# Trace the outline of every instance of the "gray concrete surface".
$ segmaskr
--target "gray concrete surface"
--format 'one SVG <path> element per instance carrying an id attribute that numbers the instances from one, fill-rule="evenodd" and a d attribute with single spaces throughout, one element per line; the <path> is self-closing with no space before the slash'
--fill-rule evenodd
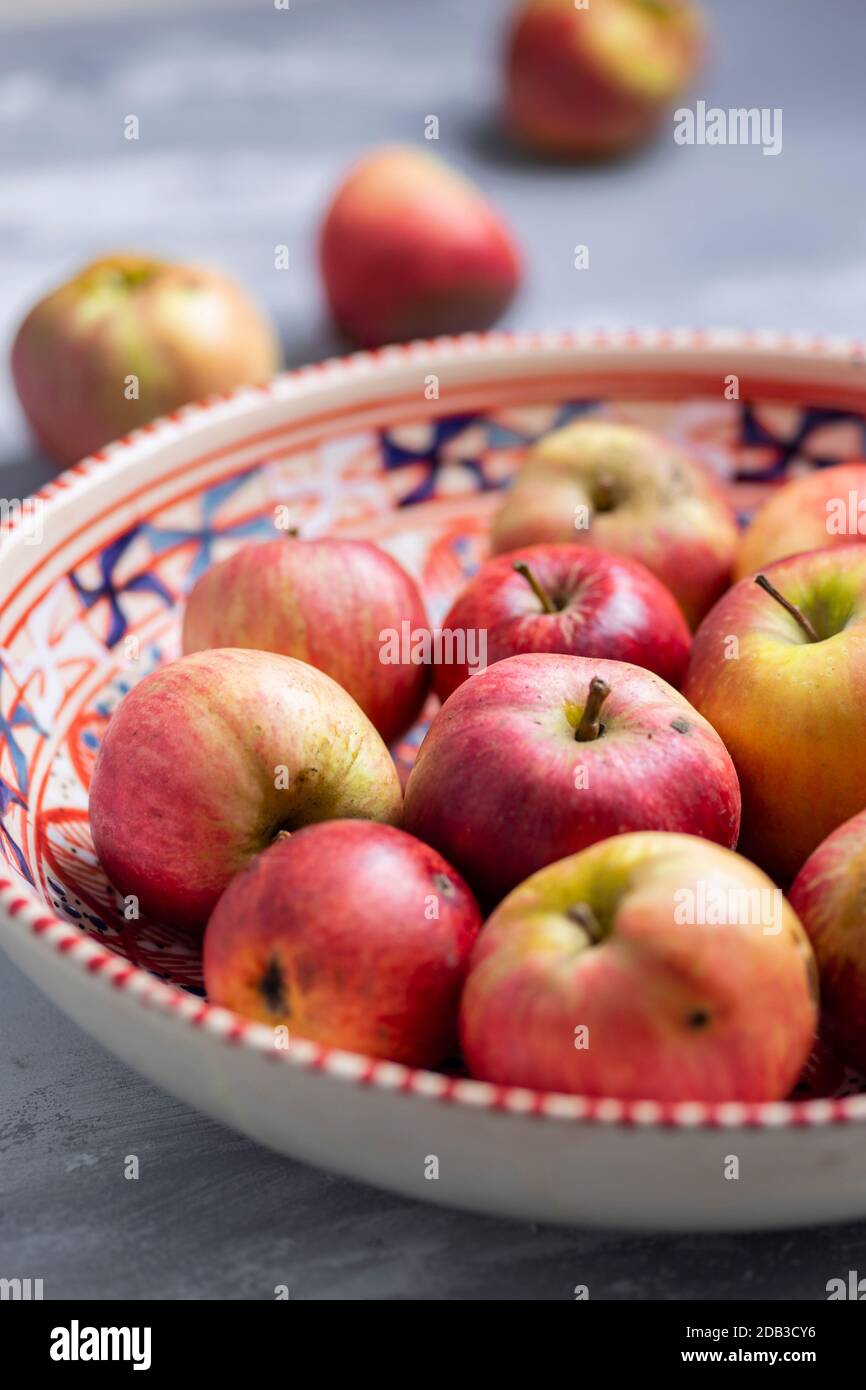
<path id="1" fill-rule="evenodd" d="M 251 286 L 277 315 L 290 364 L 337 349 L 326 322 L 314 270 L 312 230 L 327 193 L 352 154 L 379 140 L 420 140 L 426 115 L 440 118 L 439 151 L 474 175 L 502 207 L 527 250 L 528 281 L 506 322 L 526 327 L 693 323 L 863 334 L 866 323 L 866 249 L 862 163 L 866 14 L 859 0 L 818 7 L 808 0 L 715 0 L 716 58 L 694 94 L 715 105 L 782 107 L 785 146 L 775 159 L 752 147 L 678 148 L 666 137 L 642 159 L 611 169 L 580 171 L 530 163 L 504 146 L 494 125 L 497 31 L 505 6 L 495 0 L 293 0 L 289 12 L 252 0 L 238 9 L 126 17 L 6 28 L 0 37 L 0 346 L 35 296 L 92 253 L 129 245 L 223 264 Z M 123 1068 L 60 1015 L 4 960 L 0 960 L 0 1275 L 43 1277 L 46 1297 L 269 1298 L 281 1282 L 298 1298 L 568 1299 L 576 1283 L 588 1283 L 593 1298 L 823 1298 L 827 1279 L 866 1266 L 866 1226 L 752 1237 L 655 1238 L 542 1230 L 418 1206 L 275 1158 L 170 1100 Z M 29 445 L 8 381 L 0 376 L 0 496 L 22 496 L 50 473 Z M 140 118 L 141 141 L 124 142 L 121 123 L 132 112 Z M 134 1152 L 142 1162 L 139 1182 L 123 1180 L 123 1158 Z M 273 270 L 275 244 L 290 245 L 291 270 Z M 573 246 L 590 246 L 590 271 L 573 270 Z"/>

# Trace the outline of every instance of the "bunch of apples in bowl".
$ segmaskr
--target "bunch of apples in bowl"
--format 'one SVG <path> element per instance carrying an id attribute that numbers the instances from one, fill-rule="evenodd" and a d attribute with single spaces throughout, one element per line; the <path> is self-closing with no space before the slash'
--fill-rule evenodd
<path id="1" fill-rule="evenodd" d="M 820 1159 L 862 1113 L 854 1076 L 864 1066 L 866 779 L 861 765 L 866 551 L 857 530 L 866 466 L 851 462 L 784 479 L 744 529 L 735 476 L 747 472 L 729 402 L 705 403 L 707 374 L 731 363 L 766 394 L 857 415 L 856 367 L 840 356 L 832 389 L 803 351 L 708 339 L 562 337 L 445 340 L 344 360 L 186 411 L 87 460 L 44 496 L 44 547 L 10 536 L 1 636 L 16 697 L 4 713 L 18 756 L 4 771 L 7 882 L 0 884 L 4 945 L 53 996 L 116 1052 L 180 1095 L 275 1148 L 415 1195 L 543 1219 L 676 1226 L 771 1224 L 854 1213 L 863 1161 L 852 1141 L 841 1183 L 823 1181 Z M 735 1152 L 747 1174 L 741 1188 L 726 1185 L 723 1159 Z M 432 371 L 441 383 L 437 401 L 423 394 Z"/>

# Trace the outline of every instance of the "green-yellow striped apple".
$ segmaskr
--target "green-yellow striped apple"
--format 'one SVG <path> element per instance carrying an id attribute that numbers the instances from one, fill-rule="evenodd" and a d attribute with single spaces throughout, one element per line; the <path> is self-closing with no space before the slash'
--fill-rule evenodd
<path id="1" fill-rule="evenodd" d="M 90 264 L 32 308 L 19 329 L 12 350 L 12 374 L 22 406 L 45 453 L 64 467 L 136 428 L 191 401 L 269 379 L 279 367 L 279 346 L 272 326 L 241 288 L 222 274 L 197 266 L 169 263 L 141 254 L 117 253 Z"/>
<path id="2" fill-rule="evenodd" d="M 677 834 L 641 833 L 613 837 L 541 870 L 515 889 L 489 918 L 475 945 L 461 1004 L 461 1048 L 472 1076 L 489 1082 L 579 1094 L 662 1101 L 758 1102 L 785 1098 L 810 1054 L 817 1023 L 817 986 L 812 950 L 796 915 L 766 875 L 739 855 L 705 840 Z"/>
<path id="3" fill-rule="evenodd" d="M 851 463 L 815 470 L 780 486 L 758 510 L 741 538 L 734 569 L 736 579 L 744 577 L 777 560 L 798 553 L 857 542 L 866 537 L 866 463 Z"/>
<path id="4" fill-rule="evenodd" d="M 174 925 L 203 925 L 230 879 L 281 832 L 337 817 L 399 822 L 402 796 L 396 769 L 383 741 L 351 696 L 325 674 L 291 657 L 249 650 L 219 649 L 189 655 L 152 673 L 131 690 L 111 717 L 97 759 L 90 791 L 90 819 L 96 851 L 109 878 L 122 894 L 137 897 L 141 911 Z"/>
<path id="5" fill-rule="evenodd" d="M 424 603 L 415 581 L 389 554 L 368 541 L 334 538 L 304 540 L 288 537 L 242 548 L 204 573 L 187 600 L 183 626 L 183 651 L 187 653 L 213 647 L 247 647 L 281 653 L 307 662 L 326 672 L 352 695 L 388 743 L 412 726 L 425 700 L 430 680 L 430 664 L 411 660 L 417 638 L 429 632 Z M 404 631 L 411 635 L 412 642 L 389 641 L 390 633 L 401 637 Z"/>
<path id="6" fill-rule="evenodd" d="M 728 584 L 738 538 L 734 516 L 718 482 L 683 447 L 639 427 L 588 417 L 544 436 L 532 447 L 493 521 L 492 548 L 497 553 L 539 543 L 576 543 L 612 553 L 624 554 L 643 563 L 673 594 L 694 628 Z"/>
<path id="7" fill-rule="evenodd" d="M 740 849 L 783 883 L 789 882 L 808 856 L 832 830 L 866 806 L 866 545 L 851 545 L 794 556 L 771 565 L 759 576 L 743 579 L 720 600 L 695 635 L 683 693 L 719 732 L 736 766 L 742 793 L 743 813 Z"/>
<path id="8" fill-rule="evenodd" d="M 594 159 L 621 155 L 644 143 L 658 128 L 694 76 L 702 57 L 704 28 L 699 7 L 689 0 L 524 0 L 517 7 L 507 42 L 507 120 L 516 137 L 527 144 L 553 156 Z"/>

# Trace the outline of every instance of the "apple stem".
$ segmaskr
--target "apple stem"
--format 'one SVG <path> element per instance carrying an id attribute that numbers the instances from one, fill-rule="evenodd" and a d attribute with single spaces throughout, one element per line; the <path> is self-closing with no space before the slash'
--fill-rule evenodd
<path id="1" fill-rule="evenodd" d="M 604 473 L 597 477 L 593 490 L 593 501 L 594 511 L 603 512 L 612 510 L 616 500 L 618 488 L 618 481 L 612 474 Z"/>
<path id="2" fill-rule="evenodd" d="M 815 642 L 820 640 L 818 634 L 813 626 L 799 608 L 781 594 L 763 574 L 757 574 L 755 578 L 755 583 L 780 604 L 797 622 L 810 641 Z"/>
<path id="3" fill-rule="evenodd" d="M 568 907 L 566 916 L 583 930 L 592 945 L 598 944 L 604 938 L 604 932 L 592 907 L 587 902 L 580 902 Z"/>
<path id="4" fill-rule="evenodd" d="M 553 602 L 528 565 L 525 561 L 516 561 L 511 568 L 525 579 L 534 593 L 541 603 L 544 612 L 552 614 L 557 611 Z"/>
<path id="5" fill-rule="evenodd" d="M 591 679 L 585 707 L 579 724 L 576 730 L 575 737 L 577 741 L 584 742 L 596 740 L 602 732 L 602 726 L 599 719 L 600 712 L 604 702 L 610 694 L 610 686 L 601 678 L 596 676 Z"/>
<path id="6" fill-rule="evenodd" d="M 286 840 L 291 838 L 292 832 L 282 829 L 277 832 L 273 838 L 272 843 L 276 843 L 280 841 Z"/>

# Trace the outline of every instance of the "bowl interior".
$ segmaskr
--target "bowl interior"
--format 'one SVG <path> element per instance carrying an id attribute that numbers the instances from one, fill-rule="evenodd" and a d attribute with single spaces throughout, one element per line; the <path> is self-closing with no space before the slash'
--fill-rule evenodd
<path id="1" fill-rule="evenodd" d="M 126 921 L 123 901 L 104 876 L 95 857 L 87 816 L 88 788 L 100 738 L 113 709 L 130 687 L 156 666 L 178 656 L 183 597 L 208 565 L 240 546 L 271 538 L 276 525 L 298 525 L 305 536 L 334 532 L 377 540 L 420 579 L 433 623 L 440 621 L 455 593 L 484 557 L 490 513 L 532 439 L 584 413 L 641 423 L 689 444 L 724 481 L 743 520 L 766 491 L 796 472 L 864 456 L 865 415 L 797 401 L 738 402 L 700 396 L 650 401 L 623 397 L 542 399 L 537 404 L 498 402 L 456 413 L 434 413 L 426 406 L 397 419 L 384 403 L 378 419 L 336 424 L 300 447 L 291 432 L 272 431 L 262 445 L 252 430 L 167 476 L 160 490 L 133 504 L 141 479 L 130 472 L 111 505 L 109 522 L 93 527 L 84 503 L 78 525 L 65 524 L 65 545 L 59 559 L 27 577 L 25 604 L 0 590 L 0 850 L 10 867 L 33 887 L 55 914 L 141 968 L 196 995 L 202 992 L 199 943 L 151 921 Z M 830 1094 L 852 1084 L 841 1069 L 823 1061 L 813 1068 L 809 1094 Z M 408 772 L 425 726 L 423 720 L 393 752 L 402 772 Z"/>

